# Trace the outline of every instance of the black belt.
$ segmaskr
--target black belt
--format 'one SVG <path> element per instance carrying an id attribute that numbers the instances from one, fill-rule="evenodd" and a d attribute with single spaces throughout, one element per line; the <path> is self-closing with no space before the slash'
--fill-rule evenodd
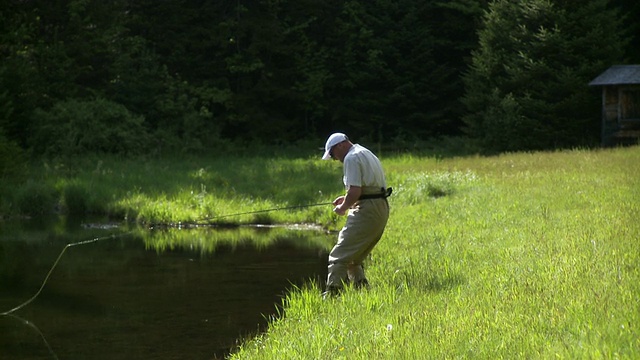
<path id="1" fill-rule="evenodd" d="M 369 194 L 361 195 L 358 200 L 385 198 L 389 197 L 392 193 L 392 188 L 390 187 L 386 189 L 382 188 L 381 189 L 382 192 L 378 194 Z"/>

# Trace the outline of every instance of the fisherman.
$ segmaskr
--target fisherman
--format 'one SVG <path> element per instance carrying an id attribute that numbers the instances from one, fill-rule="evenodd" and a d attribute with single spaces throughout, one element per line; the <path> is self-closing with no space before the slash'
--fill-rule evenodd
<path id="1" fill-rule="evenodd" d="M 387 189 L 385 176 L 379 159 L 368 149 L 358 144 L 353 144 L 344 133 L 334 133 L 326 141 L 323 160 L 335 159 L 343 162 L 343 180 L 346 190 L 346 194 L 337 198 L 333 202 L 334 207 L 333 211 L 339 215 L 347 215 L 346 223 L 339 233 L 338 241 L 329 254 L 328 263 L 328 274 L 324 298 L 338 294 L 346 284 L 351 284 L 357 289 L 369 286 L 362 264 L 382 236 L 389 217 L 389 206 L 386 198 L 391 194 L 391 188 Z"/>

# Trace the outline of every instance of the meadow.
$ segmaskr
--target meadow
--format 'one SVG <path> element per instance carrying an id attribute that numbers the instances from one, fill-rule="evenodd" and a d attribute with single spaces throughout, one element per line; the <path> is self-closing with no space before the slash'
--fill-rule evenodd
<path id="1" fill-rule="evenodd" d="M 313 283 L 290 293 L 283 301 L 282 316 L 272 320 L 267 333 L 240 341 L 232 359 L 347 359 L 538 358 L 640 358 L 640 147 L 612 149 L 503 154 L 496 156 L 461 156 L 443 157 L 379 152 L 394 194 L 389 199 L 392 210 L 387 230 L 365 266 L 372 288 L 362 291 L 348 290 L 335 299 L 323 300 L 320 296 L 321 284 Z M 45 161 L 32 165 L 25 180 L 2 193 L 0 213 L 6 216 L 39 216 L 50 211 L 101 214 L 108 218 L 141 224 L 236 223 L 309 223 L 337 231 L 345 220 L 331 212 L 331 205 L 239 215 L 235 214 L 329 202 L 342 193 L 341 164 L 303 155 L 278 156 L 148 159 L 83 158 L 72 161 Z"/>
<path id="2" fill-rule="evenodd" d="M 616 358 L 631 359 L 640 357 L 640 222 L 637 218 L 640 213 L 640 148 L 612 150 L 509 154 L 493 157 L 468 157 L 437 160 L 406 155 L 383 160 L 391 183 L 397 190 L 391 198 L 392 214 L 385 236 L 373 253 L 366 269 L 373 287 L 366 291 L 348 291 L 339 298 L 322 301 L 315 285 L 292 293 L 285 300 L 284 317 L 274 321 L 267 333 L 243 344 L 233 359 L 382 359 L 505 358 Z"/>

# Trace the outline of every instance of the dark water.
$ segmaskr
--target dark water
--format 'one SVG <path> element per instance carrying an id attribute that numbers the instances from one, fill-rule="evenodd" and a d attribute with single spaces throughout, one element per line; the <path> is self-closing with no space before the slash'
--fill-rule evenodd
<path id="1" fill-rule="evenodd" d="M 123 229 L 83 229 L 78 222 L 40 224 L 21 223 L 17 227 L 0 222 L 0 312 L 8 311 L 33 296 L 41 285 L 47 273 L 66 244 L 104 236 L 105 240 L 67 248 L 40 295 L 31 303 L 9 316 L 0 316 L 0 359 L 207 359 L 224 358 L 238 342 L 266 329 L 267 318 L 275 316 L 283 297 L 292 286 L 301 286 L 311 280 L 324 278 L 326 271 L 326 251 L 319 244 L 332 241 L 324 234 L 312 231 L 274 230 L 244 230 L 239 237 L 236 232 L 198 229 L 194 231 L 171 230 L 160 233 L 137 231 L 123 233 Z"/>

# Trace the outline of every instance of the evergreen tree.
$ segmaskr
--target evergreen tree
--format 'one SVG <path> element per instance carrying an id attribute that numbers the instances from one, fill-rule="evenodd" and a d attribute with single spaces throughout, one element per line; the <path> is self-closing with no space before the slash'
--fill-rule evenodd
<path id="1" fill-rule="evenodd" d="M 620 10 L 619 14 L 623 21 L 623 35 L 629 39 L 628 47 L 626 46 L 625 60 L 620 63 L 631 64 L 640 64 L 640 22 L 637 20 L 640 19 L 640 2 L 636 0 L 612 0 L 611 7 L 618 7 Z"/>
<path id="2" fill-rule="evenodd" d="M 477 30 L 482 22 L 482 17 L 489 4 L 490 0 L 453 0 L 449 1 L 426 1 L 427 10 L 422 21 L 429 24 L 435 40 L 432 51 L 437 68 L 433 71 L 439 74 L 442 80 L 439 84 L 437 101 L 434 105 L 441 111 L 441 116 L 447 119 L 446 127 L 437 129 L 439 134 L 461 135 L 461 118 L 464 113 L 464 107 L 461 103 L 461 98 L 464 93 L 463 75 L 470 63 L 471 53 L 478 45 Z"/>
<path id="3" fill-rule="evenodd" d="M 354 0 L 345 2 L 326 43 L 326 48 L 329 55 L 329 69 L 333 80 L 327 87 L 327 105 L 331 112 L 326 128 L 341 128 L 378 139 L 400 136 L 423 137 L 434 135 L 446 120 L 441 110 L 439 89 L 445 86 L 446 76 L 442 76 L 432 54 L 435 41 L 429 26 L 425 21 L 427 8 L 423 3 L 411 0 L 393 1 L 379 0 L 374 2 Z"/>
<path id="4" fill-rule="evenodd" d="M 29 112 L 44 101 L 43 91 L 44 83 L 39 74 L 38 65 L 37 40 L 37 18 L 33 11 L 25 5 L 6 0 L 0 2 L 0 88 L 3 93 L 0 97 L 0 129 L 8 139 L 18 144 L 22 147 L 26 147 L 29 135 Z"/>
<path id="5" fill-rule="evenodd" d="M 619 30 L 620 23 L 617 11 L 608 7 L 608 0 L 570 1 L 528 0 L 524 1 L 496 0 L 484 18 L 484 27 L 480 32 L 480 47 L 473 55 L 473 61 L 465 80 L 467 89 L 464 101 L 469 112 L 464 118 L 469 134 L 481 140 L 487 148 L 501 151 L 508 150 L 537 149 L 583 145 L 594 143 L 599 135 L 599 99 L 587 85 L 591 79 L 612 64 L 621 59 L 624 47 Z"/>

